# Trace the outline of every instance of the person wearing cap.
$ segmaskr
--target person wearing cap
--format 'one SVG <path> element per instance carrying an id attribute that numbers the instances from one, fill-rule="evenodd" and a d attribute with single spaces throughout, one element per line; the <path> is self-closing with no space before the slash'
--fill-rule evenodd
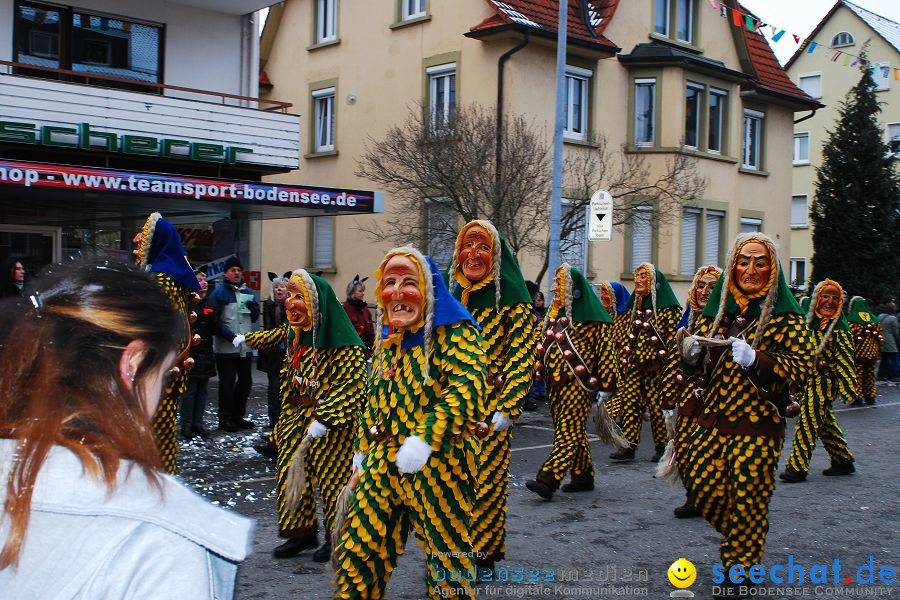
<path id="1" fill-rule="evenodd" d="M 212 340 L 219 380 L 218 429 L 233 433 L 242 429 L 252 429 L 256 426 L 245 418 L 247 401 L 252 385 L 252 376 L 251 372 L 252 352 L 244 343 L 236 347 L 232 343 L 237 335 L 245 335 L 252 331 L 259 316 L 259 305 L 253 298 L 252 292 L 243 282 L 243 271 L 241 261 L 235 256 L 230 256 L 225 263 L 222 283 L 215 288 L 209 298 L 209 306 L 214 312 L 216 324 L 216 334 Z"/>
<path id="2" fill-rule="evenodd" d="M 800 411 L 789 395 L 801 392 L 808 378 L 815 349 L 802 313 L 787 283 L 772 239 L 759 232 L 740 234 L 731 247 L 723 273 L 694 325 L 694 335 L 684 337 L 679 346 L 685 376 L 696 376 L 702 407 L 687 447 L 678 453 L 681 478 L 696 509 L 722 535 L 719 558 L 727 573 L 735 564 L 747 569 L 762 562 L 768 528 L 768 510 L 785 433 L 786 417 Z"/>
<path id="3" fill-rule="evenodd" d="M 815 368 L 802 395 L 800 414 L 795 428 L 792 449 L 783 472 L 779 474 L 779 479 L 788 483 L 805 482 L 809 469 L 809 464 L 817 439 L 821 439 L 832 465 L 823 471 L 823 475 L 830 476 L 848 475 L 855 472 L 854 459 L 832 408 L 833 400 L 840 399 L 849 404 L 857 395 L 858 384 L 854 367 L 852 334 L 842 312 L 842 288 L 837 282 L 826 278 L 814 288 L 806 321 L 816 346 L 813 358 Z"/>
<path id="4" fill-rule="evenodd" d="M 847 311 L 847 320 L 853 337 L 854 349 L 854 360 L 857 378 L 859 386 L 858 390 L 859 394 L 850 405 L 860 406 L 863 402 L 874 405 L 877 394 L 875 366 L 879 356 L 880 345 L 884 341 L 882 324 L 865 299 L 859 296 L 855 296 L 850 299 Z"/>
<path id="5" fill-rule="evenodd" d="M 486 220 L 473 220 L 462 227 L 457 237 L 453 259 L 448 271 L 451 292 L 472 314 L 481 327 L 488 370 L 487 386 L 482 401 L 483 412 L 475 429 L 467 439 L 472 453 L 477 457 L 478 465 L 471 533 L 476 562 L 482 575 L 492 572 L 495 562 L 505 558 L 506 542 L 506 518 L 512 425 L 520 416 L 533 379 L 534 354 L 533 325 L 531 297 L 515 257 L 493 224 Z"/>
<path id="6" fill-rule="evenodd" d="M 384 598 L 384 592 L 412 527 L 426 558 L 426 591 L 421 598 L 474 598 L 475 571 L 470 530 L 471 496 L 475 466 L 465 448 L 464 436 L 476 418 L 479 400 L 485 394 L 487 363 L 478 326 L 471 314 L 450 294 L 435 262 L 409 246 L 390 250 L 376 271 L 377 329 L 367 407 L 363 411 L 357 431 L 358 452 L 354 459 L 358 484 L 335 555 L 337 598 Z"/>
<path id="7" fill-rule="evenodd" d="M 633 460 L 640 440 L 644 411 L 649 413 L 655 452 L 650 461 L 657 462 L 662 457 L 667 441 L 667 437 L 660 399 L 663 371 L 669 356 L 674 350 L 676 328 L 681 317 L 681 307 L 669 283 L 660 270 L 650 263 L 641 263 L 634 271 L 635 290 L 627 304 L 629 320 L 624 329 L 620 331 L 619 350 L 620 355 L 618 396 L 621 403 L 621 425 L 623 435 L 631 445 L 612 454 L 609 458 L 615 460 Z"/>

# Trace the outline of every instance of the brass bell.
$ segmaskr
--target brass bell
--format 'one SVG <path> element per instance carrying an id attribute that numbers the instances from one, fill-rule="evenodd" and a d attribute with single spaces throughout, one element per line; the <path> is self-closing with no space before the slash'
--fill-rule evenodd
<path id="1" fill-rule="evenodd" d="M 634 325 L 637 326 L 641 326 L 643 322 L 639 319 L 637 319 L 634 321 Z"/>
<path id="2" fill-rule="evenodd" d="M 588 380 L 588 385 L 591 389 L 595 389 L 599 387 L 599 381 L 597 377 L 591 376 Z"/>
<path id="3" fill-rule="evenodd" d="M 538 354 L 542 354 L 545 352 L 545 348 L 543 344 L 542 343 L 538 343 L 536 347 L 536 351 Z"/>
<path id="4" fill-rule="evenodd" d="M 194 334 L 191 340 L 191 344 L 192 346 L 196 346 L 200 344 L 202 340 L 201 336 L 198 334 Z"/>
<path id="5" fill-rule="evenodd" d="M 548 338 L 549 338 L 553 337 L 554 333 L 552 328 L 548 328 L 545 333 L 545 337 Z"/>
<path id="6" fill-rule="evenodd" d="M 644 312 L 644 313 L 647 318 L 649 318 L 651 317 L 653 313 L 652 309 L 646 309 Z"/>
<path id="7" fill-rule="evenodd" d="M 658 342 L 659 338 L 655 335 L 653 335 L 652 337 L 651 335 L 650 341 L 654 343 Z"/>
<path id="8" fill-rule="evenodd" d="M 665 358 L 667 355 L 667 351 L 664 349 L 662 349 L 658 351 L 660 358 Z"/>
<path id="9" fill-rule="evenodd" d="M 583 365 L 579 364 L 574 367 L 574 372 L 577 376 L 582 377 L 587 373 L 587 368 Z"/>
<path id="10" fill-rule="evenodd" d="M 623 365 L 627 365 L 628 363 L 629 362 L 627 358 L 623 358 L 622 357 L 621 362 Z"/>
<path id="11" fill-rule="evenodd" d="M 820 372 L 821 372 L 825 371 L 827 367 L 827 363 L 823 360 L 819 360 L 816 364 L 816 369 Z"/>
<path id="12" fill-rule="evenodd" d="M 683 374 L 680 374 L 680 373 L 675 376 L 675 379 L 678 384 L 682 384 L 684 382 L 684 378 Z"/>
<path id="13" fill-rule="evenodd" d="M 563 351 L 563 356 L 566 360 L 570 360 L 574 356 L 574 352 L 570 349 L 567 349 Z"/>
<path id="14" fill-rule="evenodd" d="M 566 340 L 565 339 L 565 335 L 563 332 L 559 332 L 554 335 L 554 337 L 557 343 L 561 343 Z"/>
<path id="15" fill-rule="evenodd" d="M 797 416 L 800 412 L 800 406 L 795 400 L 785 406 L 784 411 L 786 417 L 792 418 Z"/>
<path id="16" fill-rule="evenodd" d="M 739 316 L 735 321 L 736 325 L 743 328 L 747 321 L 745 317 L 741 316 Z"/>
<path id="17" fill-rule="evenodd" d="M 651 323 L 647 322 L 643 322 L 642 326 L 645 330 L 649 330 L 651 326 Z"/>
<path id="18" fill-rule="evenodd" d="M 494 387 L 498 387 L 499 388 L 503 386 L 505 380 L 503 375 L 502 374 L 498 374 L 494 376 Z"/>
<path id="19" fill-rule="evenodd" d="M 489 428 L 486 423 L 481 422 L 476 425 L 475 430 L 475 434 L 479 439 L 483 439 L 487 436 L 489 432 Z"/>
<path id="20" fill-rule="evenodd" d="M 536 370 L 542 370 L 544 367 L 543 363 L 540 361 L 536 361 L 534 365 Z"/>
<path id="21" fill-rule="evenodd" d="M 569 318 L 564 316 L 558 319 L 558 322 L 560 326 L 564 327 L 568 326 L 569 322 Z"/>
<path id="22" fill-rule="evenodd" d="M 634 333 L 629 333 L 628 338 L 632 340 L 636 339 L 636 337 Z"/>
<path id="23" fill-rule="evenodd" d="M 555 326 L 557 322 L 557 319 L 555 318 L 550 318 L 548 322 L 550 326 Z"/>
<path id="24" fill-rule="evenodd" d="M 630 345 L 627 345 L 623 347 L 623 352 L 626 353 L 626 354 L 631 352 L 632 351 L 632 347 Z"/>

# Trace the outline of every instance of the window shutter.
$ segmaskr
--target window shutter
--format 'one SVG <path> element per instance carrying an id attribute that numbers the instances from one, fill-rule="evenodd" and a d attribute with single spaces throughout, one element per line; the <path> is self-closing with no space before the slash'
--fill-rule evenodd
<path id="1" fill-rule="evenodd" d="M 791 222 L 792 226 L 798 226 L 802 227 L 807 225 L 807 196 L 804 195 L 792 196 Z"/>
<path id="2" fill-rule="evenodd" d="M 725 212 L 709 210 L 706 212 L 705 229 L 705 237 L 703 257 L 704 265 L 718 265 L 720 254 L 720 242 L 721 226 L 724 219 Z"/>
<path id="3" fill-rule="evenodd" d="M 632 255 L 631 266 L 632 270 L 642 263 L 647 262 L 652 262 L 652 249 L 653 237 L 652 222 L 652 208 L 639 208 L 635 211 L 640 214 L 632 219 Z"/>
<path id="4" fill-rule="evenodd" d="M 313 267 L 320 268 L 329 268 L 333 267 L 333 245 L 334 239 L 333 220 L 333 216 L 314 217 L 313 225 L 314 229 L 313 260 Z"/>
<path id="5" fill-rule="evenodd" d="M 697 209 L 687 208 L 683 210 L 681 230 L 681 251 L 680 262 L 682 275 L 693 275 L 696 271 L 697 242 L 698 224 L 701 211 Z"/>

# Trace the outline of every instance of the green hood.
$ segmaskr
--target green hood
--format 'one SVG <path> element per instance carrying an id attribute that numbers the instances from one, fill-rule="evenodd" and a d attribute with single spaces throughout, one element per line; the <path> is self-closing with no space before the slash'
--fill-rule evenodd
<path id="1" fill-rule="evenodd" d="M 572 321 L 576 323 L 590 322 L 613 323 L 612 319 L 592 287 L 581 272 L 576 268 L 572 267 L 569 272 L 572 279 L 572 291 L 573 295 L 572 304 Z M 561 309 L 558 316 L 564 316 L 565 310 Z"/>
<path id="2" fill-rule="evenodd" d="M 504 238 L 500 236 L 501 251 L 500 278 L 500 307 L 522 303 L 531 304 L 532 300 L 516 258 L 507 245 Z M 470 294 L 466 308 L 470 311 L 494 307 L 496 303 L 496 281 L 492 281 L 480 289 Z M 455 299 L 461 300 L 463 288 L 454 281 L 453 273 L 448 271 L 445 278 L 452 290 Z"/>
<path id="3" fill-rule="evenodd" d="M 675 294 L 665 276 L 658 268 L 655 268 L 656 288 L 656 306 L 657 310 L 670 307 L 675 307 L 682 308 Z M 652 296 L 649 294 L 643 298 L 642 303 L 643 304 L 638 308 L 644 310 L 652 308 Z M 636 296 L 633 292 L 631 296 L 626 305 L 629 310 L 634 306 Z"/>
<path id="4" fill-rule="evenodd" d="M 329 283 L 317 275 L 309 274 L 315 286 L 318 297 L 319 310 L 317 332 L 317 338 L 313 344 L 312 331 L 304 331 L 299 341 L 301 345 L 327 349 L 345 346 L 363 346 L 363 343 Z M 293 345 L 294 328 L 288 327 L 288 343 Z"/>
<path id="5" fill-rule="evenodd" d="M 879 322 L 878 316 L 873 312 L 864 298 L 859 296 L 854 296 L 850 301 L 849 313 L 847 320 L 852 323 L 866 325 Z"/>
<path id="6" fill-rule="evenodd" d="M 793 313 L 803 315 L 804 313 L 794 297 L 784 277 L 784 273 L 779 264 L 777 281 L 778 291 L 778 298 L 772 314 Z M 714 319 L 717 314 L 726 279 L 725 272 L 719 279 L 705 306 L 702 315 Z M 761 314 L 761 305 L 765 300 L 765 296 L 750 301 L 747 311 L 747 317 L 756 318 Z M 740 309 L 730 293 L 726 290 L 728 296 L 726 300 L 725 312 L 729 314 L 738 314 Z"/>
<path id="7" fill-rule="evenodd" d="M 800 303 L 800 307 L 803 314 L 807 314 L 809 310 L 810 302 L 811 301 L 810 296 L 802 296 Z"/>

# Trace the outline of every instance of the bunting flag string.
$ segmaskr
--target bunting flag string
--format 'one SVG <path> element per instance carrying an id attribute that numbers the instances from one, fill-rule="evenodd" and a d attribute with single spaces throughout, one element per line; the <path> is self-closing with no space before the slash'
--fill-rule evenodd
<path id="1" fill-rule="evenodd" d="M 747 31 L 758 33 L 762 35 L 764 27 L 769 27 L 771 31 L 771 41 L 778 44 L 786 33 L 790 33 L 795 43 L 805 48 L 807 54 L 813 54 L 818 48 L 828 48 L 819 42 L 801 36 L 771 24 L 766 23 L 741 9 L 728 6 L 720 0 L 709 0 L 709 4 L 714 10 L 718 10 L 721 17 L 728 18 L 728 12 L 731 11 L 731 21 L 734 27 L 746 28 Z M 885 63 L 874 62 L 857 55 L 851 54 L 841 50 L 836 50 L 831 57 L 831 62 L 836 62 L 843 55 L 843 66 L 855 67 L 860 64 L 867 67 L 874 65 L 880 65 Z M 893 67 L 893 75 L 895 80 L 900 80 L 900 69 Z M 885 71 L 884 78 L 888 77 L 889 73 Z"/>

